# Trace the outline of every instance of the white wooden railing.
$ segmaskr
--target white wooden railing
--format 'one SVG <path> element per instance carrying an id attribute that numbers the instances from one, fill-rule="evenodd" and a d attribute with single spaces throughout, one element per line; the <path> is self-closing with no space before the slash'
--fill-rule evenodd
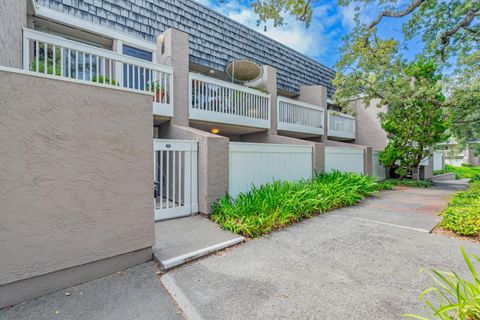
<path id="1" fill-rule="evenodd" d="M 190 113 L 190 119 L 229 124 L 263 128 L 270 128 L 270 95 L 259 90 L 254 89 L 211 78 L 198 74 L 190 73 L 189 77 Z"/>
<path id="2" fill-rule="evenodd" d="M 355 118 L 352 116 L 347 114 L 341 113 L 335 111 L 329 110 L 328 113 L 328 136 L 343 138 L 348 139 L 356 139 L 356 131 Z"/>
<path id="3" fill-rule="evenodd" d="M 119 87 L 131 91 L 150 92 L 153 96 L 153 106 L 154 114 L 169 116 L 173 116 L 173 71 L 171 67 L 157 64 L 127 56 L 122 54 L 45 33 L 24 28 L 23 33 L 24 40 L 23 61 L 24 69 L 49 76 L 60 77 L 66 80 L 82 81 L 107 86 Z"/>
<path id="4" fill-rule="evenodd" d="M 324 110 L 322 107 L 282 97 L 278 97 L 277 100 L 278 126 L 278 130 L 319 135 L 324 135 Z"/>

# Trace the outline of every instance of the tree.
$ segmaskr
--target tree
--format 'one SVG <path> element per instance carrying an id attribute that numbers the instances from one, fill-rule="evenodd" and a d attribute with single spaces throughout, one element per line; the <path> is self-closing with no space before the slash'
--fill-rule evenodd
<path id="1" fill-rule="evenodd" d="M 447 104 L 453 120 L 451 128 L 452 134 L 457 137 L 457 141 L 462 148 L 470 147 L 478 155 L 480 155 L 480 77 L 478 76 L 468 79 L 470 80 L 462 79 L 453 86 L 451 94 L 447 100 Z"/>
<path id="2" fill-rule="evenodd" d="M 400 54 L 398 44 L 391 39 L 379 39 L 378 30 L 386 19 L 396 19 L 402 23 L 402 48 L 409 50 L 409 44 L 421 38 L 424 48 L 420 55 L 420 59 L 435 61 L 441 68 L 454 70 L 453 78 L 457 80 L 450 83 L 452 95 L 447 106 L 451 107 L 453 133 L 459 141 L 469 141 L 478 136 L 478 120 L 475 124 L 478 113 L 478 84 L 470 85 L 471 80 L 480 74 L 480 0 L 407 0 L 407 2 L 399 0 L 337 0 L 340 6 L 351 6 L 355 8 L 355 19 L 356 25 L 353 31 L 346 37 L 342 57 L 337 65 L 336 84 L 342 84 L 342 94 L 338 96 L 343 99 L 348 92 L 351 97 L 361 94 L 368 96 L 378 89 L 377 96 L 385 89 L 377 82 L 376 88 L 370 88 L 370 92 L 365 92 L 363 84 L 359 85 L 351 80 L 356 78 L 342 79 L 344 72 L 351 72 L 355 75 L 359 63 L 370 63 L 372 78 L 380 77 L 384 79 L 383 85 L 388 85 L 389 72 L 397 74 L 401 68 L 398 57 L 394 63 L 382 56 L 384 50 L 396 50 L 396 54 Z M 284 23 L 282 14 L 290 14 L 309 25 L 313 13 L 312 9 L 319 0 L 255 0 L 252 5 L 259 18 L 258 23 L 264 23 L 271 19 L 276 27 Z M 369 56 L 375 56 L 382 65 L 377 67 L 374 61 L 369 60 Z M 376 12 L 370 19 L 367 13 Z M 362 65 L 363 70 L 368 70 L 366 65 Z"/>
<path id="3" fill-rule="evenodd" d="M 406 94 L 403 101 L 398 101 L 394 104 L 390 104 L 386 113 L 381 114 L 382 127 L 387 133 L 389 140 L 385 149 L 380 155 L 380 161 L 388 168 L 397 167 L 396 172 L 402 179 L 411 171 L 417 178 L 419 165 L 424 158 L 428 156 L 435 144 L 445 141 L 448 137 L 447 131 L 448 125 L 443 105 L 445 99 L 442 93 L 441 77 L 436 71 L 436 65 L 430 61 L 421 61 L 404 65 L 404 79 L 399 80 L 400 84 L 393 86 L 393 89 L 402 88 L 402 95 Z"/>
<path id="4" fill-rule="evenodd" d="M 339 69 L 334 80 L 334 84 L 336 88 L 335 96 L 336 102 L 348 110 L 349 102 L 353 96 L 359 98 L 368 106 L 372 99 L 376 99 L 378 106 L 388 106 L 387 111 L 380 114 L 381 126 L 387 133 L 389 140 L 387 146 L 380 156 L 380 161 L 388 168 L 395 168 L 397 174 L 403 178 L 409 173 L 413 173 L 416 178 L 420 162 L 430 153 L 435 144 L 444 141 L 449 137 L 446 133 L 449 123 L 445 113 L 445 99 L 442 93 L 442 86 L 441 77 L 434 62 L 430 60 L 421 60 L 409 63 L 404 61 L 398 51 L 398 42 L 391 40 L 382 40 L 373 35 L 372 40 L 366 48 L 360 38 L 346 49 L 352 54 L 343 56 L 337 65 Z M 361 91 L 361 97 L 357 96 Z"/>
<path id="5" fill-rule="evenodd" d="M 356 26 L 349 40 L 355 42 L 358 38 L 362 38 L 366 47 L 377 29 L 386 18 L 403 19 L 403 34 L 407 42 L 419 35 L 425 45 L 425 50 L 423 54 L 431 58 L 439 58 L 442 62 L 446 62 L 448 58 L 455 57 L 458 63 L 479 68 L 480 52 L 479 44 L 480 38 L 480 2 L 476 0 L 412 0 L 408 3 L 398 0 L 338 0 L 338 4 L 342 6 L 353 6 L 355 10 L 355 18 Z M 251 4 L 259 18 L 257 23 L 265 23 L 271 19 L 276 27 L 284 23 L 283 13 L 290 14 L 309 25 L 313 12 L 312 8 L 320 0 L 254 0 Z M 372 11 L 377 12 L 376 16 L 365 23 L 365 11 Z"/>

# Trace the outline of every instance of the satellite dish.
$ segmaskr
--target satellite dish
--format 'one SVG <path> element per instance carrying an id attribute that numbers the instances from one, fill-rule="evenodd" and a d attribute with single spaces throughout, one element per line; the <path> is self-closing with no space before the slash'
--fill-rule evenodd
<path id="1" fill-rule="evenodd" d="M 226 65 L 225 72 L 230 79 L 234 82 L 241 83 L 252 81 L 259 79 L 263 74 L 263 67 L 254 62 L 250 60 L 244 59 L 235 59 Z"/>

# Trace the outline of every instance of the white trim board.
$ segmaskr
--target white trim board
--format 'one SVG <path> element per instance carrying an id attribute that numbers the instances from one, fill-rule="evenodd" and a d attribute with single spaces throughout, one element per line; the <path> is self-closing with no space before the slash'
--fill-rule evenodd
<path id="1" fill-rule="evenodd" d="M 147 50 L 154 53 L 158 50 L 156 44 L 143 40 L 134 37 L 118 31 L 109 28 L 103 27 L 97 24 L 48 8 L 36 5 L 35 6 L 35 16 L 56 22 L 72 27 L 110 38 L 120 40 L 125 44 L 133 46 L 137 48 Z"/>

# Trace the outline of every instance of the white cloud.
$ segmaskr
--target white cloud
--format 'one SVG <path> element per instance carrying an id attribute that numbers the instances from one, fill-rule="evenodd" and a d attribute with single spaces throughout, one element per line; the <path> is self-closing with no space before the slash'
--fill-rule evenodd
<path id="1" fill-rule="evenodd" d="M 285 45 L 311 57 L 315 57 L 322 56 L 331 44 L 331 41 L 339 41 L 331 38 L 336 36 L 336 32 L 328 29 L 341 18 L 335 13 L 331 14 L 332 9 L 330 5 L 322 5 L 314 8 L 313 18 L 309 28 L 306 27 L 304 23 L 295 19 L 296 18 L 285 14 L 284 21 L 285 25 L 278 27 L 273 27 L 272 23 L 267 24 L 267 30 L 264 32 L 265 24 L 257 25 L 257 17 L 252 8 L 241 3 L 237 0 L 228 0 L 221 4 L 217 5 L 211 0 L 196 0 L 199 2 L 222 13 L 230 18 L 259 32 Z"/>

